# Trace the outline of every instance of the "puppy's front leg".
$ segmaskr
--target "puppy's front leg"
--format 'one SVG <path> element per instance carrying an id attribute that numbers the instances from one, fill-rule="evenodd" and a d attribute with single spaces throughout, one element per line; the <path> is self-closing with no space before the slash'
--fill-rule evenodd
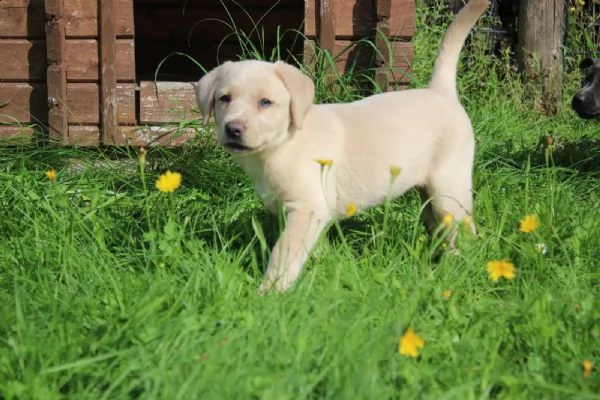
<path id="1" fill-rule="evenodd" d="M 303 212 L 293 211 L 288 214 L 286 226 L 282 234 L 278 240 L 272 252 L 264 281 L 259 288 L 262 292 L 273 288 L 279 291 L 285 291 L 293 284 L 300 274 L 303 266 L 309 255 L 312 248 L 331 219 L 328 213 Z"/>

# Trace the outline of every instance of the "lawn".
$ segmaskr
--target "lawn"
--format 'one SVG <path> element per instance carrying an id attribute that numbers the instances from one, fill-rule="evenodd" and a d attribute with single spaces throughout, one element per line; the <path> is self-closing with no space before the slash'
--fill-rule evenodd
<path id="1" fill-rule="evenodd" d="M 210 139 L 210 129 L 199 130 L 198 141 L 180 149 L 150 149 L 143 159 L 135 149 L 84 150 L 41 145 L 0 147 L 0 399 L 537 399 L 600 399 L 600 122 L 578 120 L 567 104 L 578 83 L 577 72 L 568 73 L 561 109 L 557 116 L 542 117 L 505 56 L 486 53 L 490 41 L 477 34 L 464 52 L 459 74 L 460 96 L 472 118 L 478 142 L 474 172 L 476 237 L 459 236 L 460 255 L 440 253 L 420 224 L 418 195 L 413 193 L 333 227 L 319 245 L 297 286 L 289 293 L 260 295 L 256 289 L 281 225 L 279 219 L 266 214 L 249 180 Z M 414 87 L 426 85 L 443 27 L 432 24 L 421 8 L 415 44 Z M 161 193 L 155 186 L 156 179 L 167 170 L 181 172 L 184 182 L 174 193 Z M 423 342 L 415 357 L 400 354 L 399 342 L 410 328 Z M 512 263 L 516 269 L 514 277 L 491 279 L 487 263 L 502 260 Z M 536 215 L 540 225 L 531 232 L 521 232 L 519 222 L 527 215 Z M 50 169 L 57 172 L 55 181 L 45 174 Z"/>

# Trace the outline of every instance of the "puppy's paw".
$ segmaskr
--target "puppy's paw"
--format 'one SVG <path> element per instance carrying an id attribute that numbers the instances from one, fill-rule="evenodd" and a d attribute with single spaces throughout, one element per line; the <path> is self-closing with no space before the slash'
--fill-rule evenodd
<path id="1" fill-rule="evenodd" d="M 258 291 L 259 294 L 263 295 L 271 291 L 273 286 L 271 281 L 264 281 L 259 287 L 257 291 Z"/>
<path id="2" fill-rule="evenodd" d="M 449 248 L 447 251 L 448 254 L 453 256 L 457 256 L 460 255 L 460 252 L 458 248 L 454 247 L 455 248 Z"/>
<path id="3" fill-rule="evenodd" d="M 263 283 L 259 286 L 258 291 L 261 295 L 270 292 L 275 292 L 282 293 L 288 290 L 292 286 L 292 282 L 288 282 L 284 279 L 279 279 L 274 281 L 268 278 L 263 281 Z"/>

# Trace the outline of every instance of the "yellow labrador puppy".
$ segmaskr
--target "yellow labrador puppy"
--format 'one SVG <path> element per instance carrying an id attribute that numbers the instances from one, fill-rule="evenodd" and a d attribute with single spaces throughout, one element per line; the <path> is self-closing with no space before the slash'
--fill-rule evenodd
<path id="1" fill-rule="evenodd" d="M 467 222 L 475 232 L 470 216 L 472 212 L 472 169 L 474 153 L 474 138 L 470 120 L 459 101 L 456 90 L 456 73 L 459 54 L 469 31 L 488 5 L 488 0 L 471 0 L 458 14 L 446 33 L 436 62 L 429 88 L 377 94 L 348 104 L 313 104 L 314 86 L 312 81 L 298 69 L 286 63 L 255 61 L 227 62 L 209 72 L 195 86 L 199 108 L 206 122 L 214 109 L 217 139 L 254 181 L 258 192 L 269 210 L 276 212 L 282 205 L 286 215 L 286 227 L 274 247 L 261 289 L 287 290 L 298 277 L 311 249 L 323 231 L 334 218 L 345 218 L 348 208 L 359 210 L 382 204 L 388 196 L 396 197 L 417 186 L 427 201 L 424 212 L 427 225 L 431 229 L 444 218 Z"/>

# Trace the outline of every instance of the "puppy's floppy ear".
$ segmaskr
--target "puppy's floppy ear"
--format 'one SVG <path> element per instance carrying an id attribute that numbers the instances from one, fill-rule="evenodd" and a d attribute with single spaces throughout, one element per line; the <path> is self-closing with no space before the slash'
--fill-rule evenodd
<path id="1" fill-rule="evenodd" d="M 305 116 L 313 103 L 315 88 L 312 80 L 298 69 L 287 63 L 280 61 L 274 62 L 276 73 L 279 75 L 291 96 L 290 111 L 294 127 L 298 129 L 302 128 Z"/>
<path id="2" fill-rule="evenodd" d="M 204 124 L 208 123 L 211 114 L 214 109 L 214 96 L 216 84 L 220 74 L 220 67 L 216 67 L 202 77 L 198 82 L 193 84 L 195 89 L 196 99 L 202 115 Z"/>
<path id="3" fill-rule="evenodd" d="M 580 62 L 579 67 L 581 70 L 591 67 L 592 65 L 596 65 L 600 64 L 600 60 L 596 59 L 594 59 L 587 57 L 589 58 L 585 58 Z"/>

